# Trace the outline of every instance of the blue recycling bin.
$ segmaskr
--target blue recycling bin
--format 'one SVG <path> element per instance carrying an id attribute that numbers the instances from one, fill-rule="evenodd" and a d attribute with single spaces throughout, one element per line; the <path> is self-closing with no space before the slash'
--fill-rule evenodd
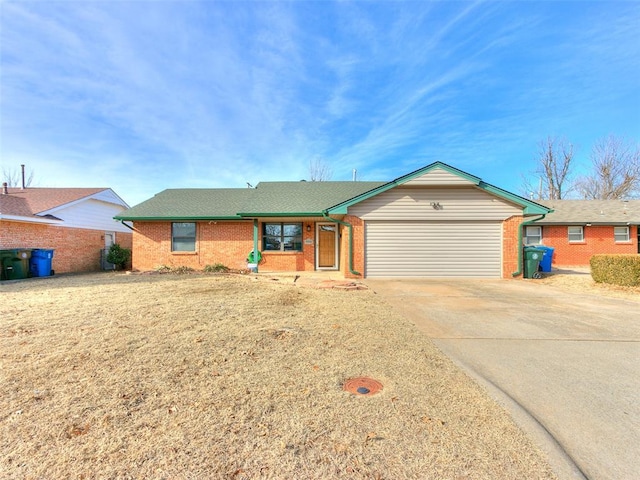
<path id="1" fill-rule="evenodd" d="M 32 252 L 30 262 L 30 270 L 33 277 L 44 277 L 53 275 L 52 262 L 54 251 L 53 249 L 34 249 Z"/>
<path id="2" fill-rule="evenodd" d="M 540 263 L 539 267 L 540 271 L 547 273 L 551 272 L 552 268 L 552 260 L 555 248 L 541 245 L 536 246 L 539 250 L 543 250 L 543 257 Z"/>

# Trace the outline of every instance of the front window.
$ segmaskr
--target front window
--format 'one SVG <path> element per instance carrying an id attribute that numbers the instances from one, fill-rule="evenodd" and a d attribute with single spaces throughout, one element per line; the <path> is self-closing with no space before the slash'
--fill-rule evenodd
<path id="1" fill-rule="evenodd" d="M 568 229 L 568 238 L 569 242 L 583 242 L 584 240 L 583 227 L 581 226 L 569 226 Z"/>
<path id="2" fill-rule="evenodd" d="M 629 227 L 623 226 L 625 227 L 614 227 L 614 238 L 615 242 L 629 242 L 630 238 L 629 237 Z"/>
<path id="3" fill-rule="evenodd" d="M 302 251 L 302 223 L 265 223 L 263 226 L 263 251 Z"/>
<path id="4" fill-rule="evenodd" d="M 525 245 L 538 245 L 542 243 L 542 227 L 538 226 L 527 226 L 525 230 Z"/>
<path id="5" fill-rule="evenodd" d="M 172 250 L 177 252 L 186 251 L 192 252 L 195 251 L 196 231 L 196 224 L 191 222 L 187 223 L 176 223 L 172 223 Z"/>

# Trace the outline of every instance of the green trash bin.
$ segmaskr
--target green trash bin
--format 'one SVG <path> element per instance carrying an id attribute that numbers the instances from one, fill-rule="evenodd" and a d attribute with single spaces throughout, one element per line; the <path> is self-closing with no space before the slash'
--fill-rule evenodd
<path id="1" fill-rule="evenodd" d="M 14 279 L 13 272 L 13 263 L 12 259 L 16 257 L 16 253 L 15 250 L 0 250 L 0 280 L 10 280 Z"/>
<path id="2" fill-rule="evenodd" d="M 0 251 L 1 271 L 1 278 L 4 280 L 27 279 L 30 274 L 29 264 L 31 256 L 31 249 L 12 249 L 10 250 L 4 250 Z"/>
<path id="3" fill-rule="evenodd" d="M 541 278 L 541 274 L 539 272 L 539 265 L 543 258 L 545 251 L 541 249 L 534 247 L 524 247 L 524 277 L 529 279 L 536 278 Z"/>

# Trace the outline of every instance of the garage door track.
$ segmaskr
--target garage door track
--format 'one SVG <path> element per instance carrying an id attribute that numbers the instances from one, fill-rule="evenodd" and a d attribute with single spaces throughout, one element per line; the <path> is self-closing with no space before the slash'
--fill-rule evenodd
<path id="1" fill-rule="evenodd" d="M 532 280 L 377 280 L 368 280 L 367 284 L 425 332 L 441 350 L 461 366 L 512 412 L 515 419 L 543 449 L 560 478 L 619 479 L 638 479 L 640 464 L 640 302 L 607 298 L 595 295 L 562 292 Z"/>

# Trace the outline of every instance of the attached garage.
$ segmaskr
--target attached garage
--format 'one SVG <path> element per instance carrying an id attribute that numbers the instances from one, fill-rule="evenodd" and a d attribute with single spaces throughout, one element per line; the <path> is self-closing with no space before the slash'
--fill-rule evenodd
<path id="1" fill-rule="evenodd" d="M 502 222 L 490 221 L 452 221 L 448 222 L 426 221 L 367 221 L 365 225 L 365 276 L 370 277 L 457 277 L 500 278 L 502 273 Z"/>
<path id="2" fill-rule="evenodd" d="M 346 213 L 349 220 L 360 222 L 362 239 L 362 265 L 365 277 L 433 277 L 507 278 L 519 274 L 518 268 L 520 251 L 518 235 L 520 223 L 526 215 L 547 212 L 538 205 L 486 183 L 475 177 L 443 164 L 438 163 L 395 180 L 329 210 L 330 213 Z"/>

